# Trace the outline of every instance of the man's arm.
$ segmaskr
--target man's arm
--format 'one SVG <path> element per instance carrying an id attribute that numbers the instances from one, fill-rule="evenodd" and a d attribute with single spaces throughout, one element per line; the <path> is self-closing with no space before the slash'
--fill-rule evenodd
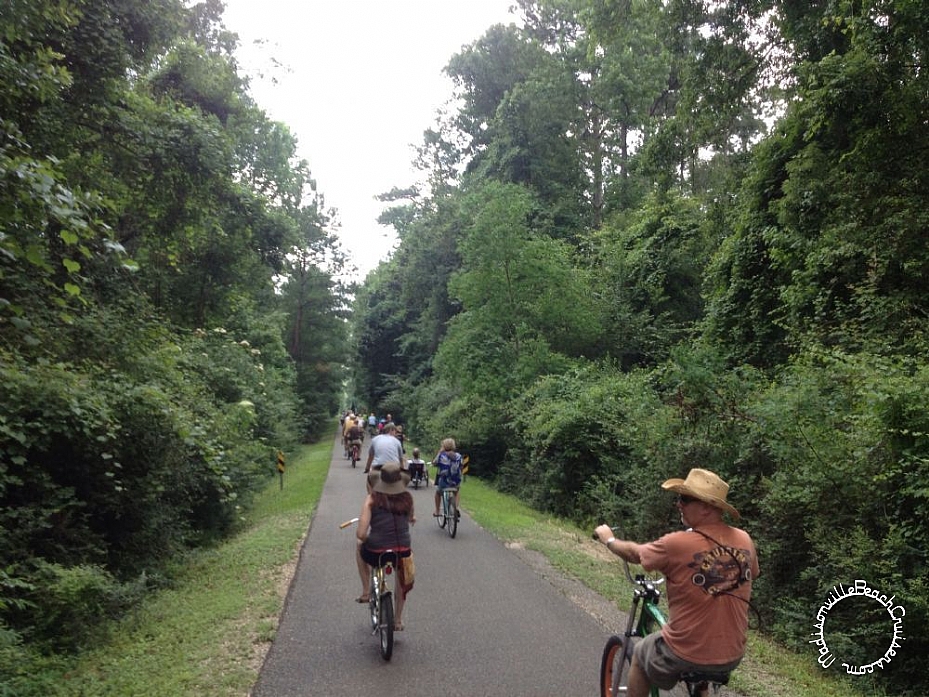
<path id="1" fill-rule="evenodd" d="M 367 460 L 366 465 L 364 471 L 366 473 L 370 471 L 374 457 L 374 446 L 373 440 L 369 447 Z"/>
<path id="2" fill-rule="evenodd" d="M 640 545 L 634 542 L 616 538 L 611 528 L 607 525 L 602 525 L 596 528 L 595 533 L 600 541 L 613 553 L 629 562 L 638 564 L 641 561 L 639 549 Z"/>

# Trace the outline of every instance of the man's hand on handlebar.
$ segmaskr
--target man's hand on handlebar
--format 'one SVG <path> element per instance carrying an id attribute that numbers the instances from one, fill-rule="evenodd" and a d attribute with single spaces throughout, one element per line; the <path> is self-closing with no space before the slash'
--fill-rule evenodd
<path id="1" fill-rule="evenodd" d="M 631 541 L 616 536 L 611 526 L 604 524 L 597 527 L 593 534 L 594 538 L 605 545 L 614 554 L 622 558 L 625 562 L 640 563 L 639 545 Z"/>
<path id="2" fill-rule="evenodd" d="M 593 537 L 605 545 L 610 538 L 616 538 L 610 526 L 603 524 L 595 528 Z"/>

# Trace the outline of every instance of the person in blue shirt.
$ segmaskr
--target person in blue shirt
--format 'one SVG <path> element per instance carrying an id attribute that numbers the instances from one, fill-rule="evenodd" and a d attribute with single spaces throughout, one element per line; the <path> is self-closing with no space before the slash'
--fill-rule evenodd
<path id="1" fill-rule="evenodd" d="M 460 499 L 460 488 L 462 473 L 462 455 L 456 451 L 456 444 L 454 439 L 449 437 L 442 440 L 442 448 L 433 460 L 433 465 L 437 466 L 435 504 L 434 516 L 438 518 L 441 495 L 442 488 L 455 488 L 456 517 L 460 517 L 459 507 Z"/>

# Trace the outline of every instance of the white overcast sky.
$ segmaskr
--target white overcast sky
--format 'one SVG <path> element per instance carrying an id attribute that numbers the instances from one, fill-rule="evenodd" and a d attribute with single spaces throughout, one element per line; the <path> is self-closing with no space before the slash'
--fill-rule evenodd
<path id="1" fill-rule="evenodd" d="M 270 118 L 287 124 L 298 140 L 300 158 L 306 159 L 328 207 L 337 208 L 342 243 L 359 269 L 359 281 L 388 254 L 395 240 L 390 230 L 375 223 L 383 207 L 373 197 L 394 187 L 404 187 L 414 183 L 413 147 L 421 143 L 423 131 L 434 124 L 436 112 L 451 96 L 452 84 L 442 72 L 450 57 L 482 36 L 492 24 L 518 22 L 518 17 L 508 11 L 514 0 L 225 0 L 224 25 L 239 35 L 241 46 L 237 56 L 251 77 L 251 94 Z M 281 62 L 284 68 L 271 68 L 271 58 Z"/>

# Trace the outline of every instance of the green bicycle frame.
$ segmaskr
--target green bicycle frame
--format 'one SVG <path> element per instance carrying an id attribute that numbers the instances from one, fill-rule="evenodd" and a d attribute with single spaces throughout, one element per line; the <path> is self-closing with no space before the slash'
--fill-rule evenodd
<path id="1" fill-rule="evenodd" d="M 633 606 L 628 618 L 627 626 L 624 636 L 629 637 L 644 637 L 666 624 L 667 620 L 659 606 L 661 594 L 656 585 L 639 574 L 636 578 L 637 587 L 633 599 Z"/>
<path id="2" fill-rule="evenodd" d="M 656 630 L 666 624 L 667 620 L 663 613 L 657 604 L 657 600 L 653 601 L 647 597 L 644 602 L 639 624 L 637 630 L 642 632 L 641 636 L 645 636 L 649 633 Z"/>
<path id="3" fill-rule="evenodd" d="M 630 660 L 634 644 L 633 639 L 640 639 L 657 630 L 668 621 L 659 606 L 661 595 L 659 588 L 660 581 L 654 582 L 640 574 L 635 577 L 636 589 L 634 593 L 632 607 L 628 616 L 627 625 L 623 635 L 624 639 L 622 649 L 623 655 L 619 657 L 618 665 L 622 666 L 626 663 L 627 655 Z M 657 688 L 652 688 L 649 694 L 653 697 L 659 697 L 659 692 Z"/>

